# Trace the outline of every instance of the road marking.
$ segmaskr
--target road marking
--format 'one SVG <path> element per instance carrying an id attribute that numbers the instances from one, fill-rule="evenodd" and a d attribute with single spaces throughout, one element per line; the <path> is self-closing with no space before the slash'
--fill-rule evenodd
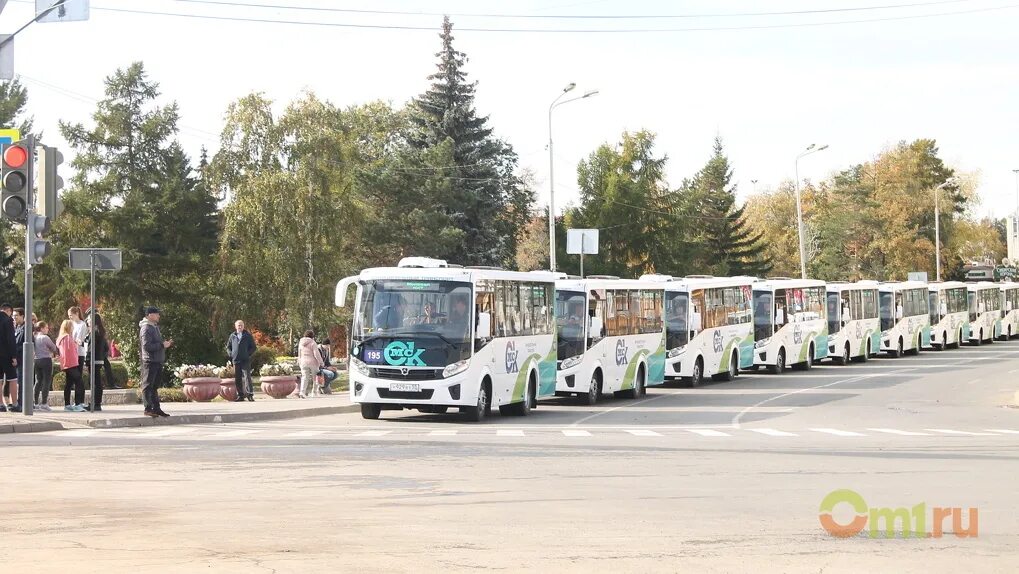
<path id="1" fill-rule="evenodd" d="M 1002 433 L 1009 434 L 1019 434 L 1019 430 L 1001 429 L 984 429 L 990 432 Z"/>
<path id="2" fill-rule="evenodd" d="M 650 430 L 638 429 L 636 430 L 626 430 L 626 432 L 634 436 L 641 436 L 645 437 L 662 436 L 660 433 Z"/>
<path id="3" fill-rule="evenodd" d="M 497 436 L 509 436 L 520 437 L 524 436 L 524 430 L 501 429 L 497 431 Z"/>
<path id="4" fill-rule="evenodd" d="M 570 437 L 588 437 L 593 435 L 589 431 L 583 430 L 564 430 L 560 432 L 565 436 Z"/>
<path id="5" fill-rule="evenodd" d="M 868 428 L 867 430 L 884 433 L 905 436 L 931 436 L 930 434 L 926 433 L 898 430 L 899 429 L 879 428 Z"/>
<path id="6" fill-rule="evenodd" d="M 577 426 L 589 420 L 621 409 L 638 405 L 663 398 L 676 396 L 681 393 L 673 393 L 667 392 L 660 394 L 656 394 L 656 396 L 642 400 L 628 403 L 599 412 L 593 414 L 578 420 L 570 425 L 572 426 Z"/>
<path id="7" fill-rule="evenodd" d="M 322 430 L 305 430 L 303 431 L 299 431 L 288 433 L 282 436 L 289 437 L 310 437 L 325 434 L 326 431 Z"/>
<path id="8" fill-rule="evenodd" d="M 155 437 L 168 436 L 188 433 L 193 431 L 195 429 L 187 428 L 170 428 L 168 429 L 163 429 L 151 432 L 145 433 L 145 437 Z"/>
<path id="9" fill-rule="evenodd" d="M 974 384 L 980 381 L 981 380 L 980 378 L 976 378 L 967 382 L 966 384 Z"/>
<path id="10" fill-rule="evenodd" d="M 226 438 L 244 436 L 258 433 L 263 431 L 260 429 L 248 429 L 244 430 L 236 430 L 219 433 L 215 434 L 212 438 Z"/>
<path id="11" fill-rule="evenodd" d="M 687 431 L 701 436 L 712 437 L 728 437 L 732 435 L 715 430 L 709 429 L 686 429 Z"/>
<path id="12" fill-rule="evenodd" d="M 388 435 L 393 431 L 387 430 L 369 430 L 371 431 L 366 431 L 359 433 L 354 436 L 374 437 L 378 437 Z"/>
<path id="13" fill-rule="evenodd" d="M 757 428 L 753 429 L 745 429 L 755 432 L 769 436 L 779 437 L 798 436 L 796 434 L 784 431 L 774 429 L 766 428 L 762 428 L 758 429 Z"/>
<path id="14" fill-rule="evenodd" d="M 1008 370 L 1007 374 L 1013 374 L 1019 372 L 1019 369 Z"/>
<path id="15" fill-rule="evenodd" d="M 428 436 L 455 436 L 458 431 L 456 430 L 433 430 L 428 433 Z"/>
<path id="16" fill-rule="evenodd" d="M 809 430 L 833 435 L 838 436 L 849 437 L 866 436 L 865 434 L 842 430 L 829 428 L 810 428 Z"/>
<path id="17" fill-rule="evenodd" d="M 982 433 L 978 432 L 962 431 L 950 429 L 924 429 L 932 432 L 936 432 L 944 434 L 955 435 L 978 436 L 994 436 L 993 433 Z"/>
<path id="18" fill-rule="evenodd" d="M 733 418 L 731 425 L 734 428 L 740 428 L 740 420 L 748 413 L 761 406 L 778 399 L 806 392 L 813 390 L 825 388 L 844 383 L 867 379 L 877 377 L 882 375 L 859 375 L 826 384 L 797 390 L 768 398 L 744 409 Z M 904 369 L 899 371 L 894 371 L 890 373 L 885 373 L 886 376 L 909 369 Z"/>
<path id="19" fill-rule="evenodd" d="M 65 437 L 84 437 L 93 436 L 99 433 L 100 431 L 96 429 L 74 429 L 76 430 L 61 431 L 58 435 Z"/>

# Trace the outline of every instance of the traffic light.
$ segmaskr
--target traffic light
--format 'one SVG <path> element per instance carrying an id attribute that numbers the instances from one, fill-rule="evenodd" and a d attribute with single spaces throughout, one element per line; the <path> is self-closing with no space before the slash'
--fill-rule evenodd
<path id="1" fill-rule="evenodd" d="M 31 190 L 34 184 L 33 177 L 33 159 L 34 151 L 33 138 L 30 136 L 20 141 L 9 144 L 0 144 L 0 208 L 4 217 L 16 222 L 24 223 L 30 207 Z"/>
<path id="2" fill-rule="evenodd" d="M 33 214 L 28 215 L 26 223 L 28 238 L 28 250 L 27 255 L 30 265 L 40 264 L 45 257 L 50 254 L 51 248 L 50 242 L 44 238 L 50 230 L 50 219 L 44 215 Z"/>
<path id="3" fill-rule="evenodd" d="M 59 195 L 64 183 L 58 172 L 59 165 L 63 163 L 63 154 L 54 147 L 39 145 L 37 148 L 38 172 L 36 206 L 36 212 L 45 216 L 52 222 L 62 211 L 62 204 Z"/>

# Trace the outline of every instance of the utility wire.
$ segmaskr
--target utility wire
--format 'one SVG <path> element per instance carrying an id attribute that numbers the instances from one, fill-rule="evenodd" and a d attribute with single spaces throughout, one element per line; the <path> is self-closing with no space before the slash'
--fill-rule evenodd
<path id="1" fill-rule="evenodd" d="M 55 0 L 55 2 L 48 8 L 37 14 L 36 16 L 0 42 L 0 48 L 13 41 L 14 37 L 23 31 L 31 25 L 42 19 L 53 11 L 59 9 L 63 10 L 63 5 L 74 0 Z"/>

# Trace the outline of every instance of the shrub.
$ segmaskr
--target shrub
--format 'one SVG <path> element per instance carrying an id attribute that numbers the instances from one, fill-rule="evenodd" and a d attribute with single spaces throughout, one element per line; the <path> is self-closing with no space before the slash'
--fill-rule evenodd
<path id="1" fill-rule="evenodd" d="M 128 377 L 127 367 L 123 362 L 115 361 L 111 361 L 111 368 L 116 386 L 123 388 L 130 388 L 132 379 Z M 52 388 L 55 390 L 63 390 L 66 378 L 64 373 L 58 367 L 54 367 L 53 384 Z M 90 378 L 86 375 L 83 380 L 87 389 L 90 384 Z M 97 371 L 102 369 L 101 363 L 97 363 Z M 101 374 L 105 384 L 105 373 Z"/>
<path id="2" fill-rule="evenodd" d="M 182 389 L 178 388 L 158 388 L 158 395 L 161 402 L 187 402 L 187 398 L 184 394 Z"/>
<path id="3" fill-rule="evenodd" d="M 273 363 L 278 355 L 278 351 L 271 347 L 259 346 L 256 350 L 251 359 L 252 372 L 258 373 L 263 365 Z"/>
<path id="4" fill-rule="evenodd" d="M 222 379 L 231 379 L 235 377 L 236 371 L 235 367 L 232 363 L 228 363 L 228 364 L 222 367 L 218 367 L 214 369 L 215 376 L 216 376 Z"/>
<path id="5" fill-rule="evenodd" d="M 176 368 L 174 372 L 174 377 L 176 381 L 182 381 L 189 378 L 206 377 L 213 377 L 217 376 L 215 372 L 217 368 L 211 365 L 188 365 L 184 364 Z"/>
<path id="6" fill-rule="evenodd" d="M 271 363 L 262 366 L 259 371 L 260 376 L 284 376 L 293 374 L 293 370 L 291 366 L 287 364 Z"/>

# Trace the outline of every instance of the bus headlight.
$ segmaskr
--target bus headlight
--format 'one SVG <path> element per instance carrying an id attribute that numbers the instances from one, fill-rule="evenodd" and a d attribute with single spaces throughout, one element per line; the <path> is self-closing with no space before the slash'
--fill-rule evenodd
<path id="1" fill-rule="evenodd" d="M 577 355 L 566 359 L 560 362 L 559 366 L 559 370 L 569 369 L 581 363 L 583 355 Z"/>
<path id="2" fill-rule="evenodd" d="M 352 368 L 358 373 L 365 376 L 369 376 L 369 369 L 366 364 L 352 356 L 349 359 L 349 363 Z"/>
<path id="3" fill-rule="evenodd" d="M 759 348 L 766 347 L 770 342 L 770 338 L 766 338 L 761 340 L 755 341 L 755 348 Z"/>
<path id="4" fill-rule="evenodd" d="M 685 345 L 670 349 L 668 352 L 668 357 L 673 358 L 682 354 L 685 349 Z"/>
<path id="5" fill-rule="evenodd" d="M 443 373 L 443 378 L 448 378 L 457 374 L 461 373 L 467 369 L 469 365 L 470 361 L 469 360 L 463 360 L 449 365 L 444 368 Z"/>

